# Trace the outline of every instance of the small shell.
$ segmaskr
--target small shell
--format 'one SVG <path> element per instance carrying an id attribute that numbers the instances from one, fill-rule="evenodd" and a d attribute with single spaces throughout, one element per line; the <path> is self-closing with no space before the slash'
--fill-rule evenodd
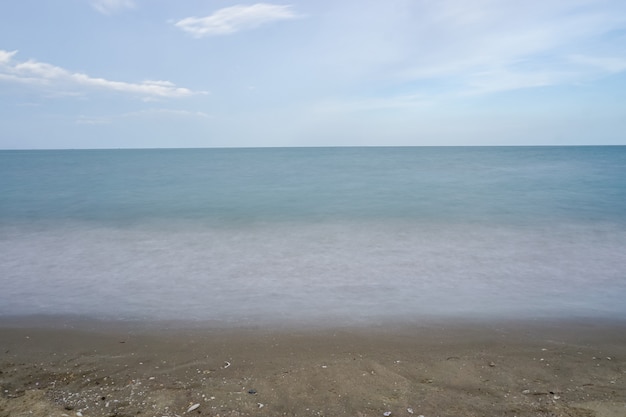
<path id="1" fill-rule="evenodd" d="M 190 412 L 196 410 L 198 407 L 199 409 L 200 404 L 198 403 L 195 404 L 191 406 L 187 409 L 187 412 Z"/>

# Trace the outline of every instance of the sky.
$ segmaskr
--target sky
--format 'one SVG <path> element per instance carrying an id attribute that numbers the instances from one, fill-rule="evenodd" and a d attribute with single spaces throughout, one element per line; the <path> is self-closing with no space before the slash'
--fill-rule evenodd
<path id="1" fill-rule="evenodd" d="M 512 145 L 626 145 L 626 0 L 302 0 L 258 3 L 220 0 L 22 0 L 0 2 L 0 149 L 329 146 Z"/>

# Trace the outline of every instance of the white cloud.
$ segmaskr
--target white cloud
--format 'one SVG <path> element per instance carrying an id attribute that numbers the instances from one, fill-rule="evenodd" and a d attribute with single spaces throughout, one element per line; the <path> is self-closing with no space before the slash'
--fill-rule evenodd
<path id="1" fill-rule="evenodd" d="M 130 9 L 135 7 L 135 4 L 133 0 L 92 0 L 90 5 L 99 12 L 103 14 L 109 15 L 124 9 Z"/>
<path id="2" fill-rule="evenodd" d="M 240 31 L 253 29 L 265 24 L 277 21 L 284 20 L 294 19 L 300 16 L 293 12 L 290 5 L 277 5 L 262 3 L 258 3 L 253 5 L 237 5 L 220 9 L 208 16 L 200 18 L 194 17 L 185 18 L 175 23 L 175 26 L 195 37 L 200 37 L 231 34 Z"/>
<path id="3" fill-rule="evenodd" d="M 198 94 L 206 94 L 206 92 L 192 90 L 180 87 L 168 81 L 144 81 L 140 83 L 133 83 L 93 77 L 83 73 L 74 73 L 63 68 L 51 64 L 30 60 L 22 62 L 13 62 L 12 58 L 17 51 L 11 52 L 0 50 L 0 80 L 44 86 L 52 89 L 69 90 L 81 89 L 79 90 L 92 89 L 124 93 L 151 98 L 173 98 L 186 97 Z"/>
<path id="4" fill-rule="evenodd" d="M 7 64 L 18 51 L 17 50 L 11 51 L 0 50 L 0 65 L 4 65 Z"/>

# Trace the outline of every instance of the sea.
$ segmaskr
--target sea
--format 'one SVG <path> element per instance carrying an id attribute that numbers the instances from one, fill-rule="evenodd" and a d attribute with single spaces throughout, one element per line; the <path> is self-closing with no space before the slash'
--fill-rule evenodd
<path id="1" fill-rule="evenodd" d="M 29 316 L 72 316 L 105 320 L 140 321 L 177 320 L 228 325 L 295 324 L 345 325 L 447 318 L 626 318 L 626 146 L 590 146 L 582 147 L 382 147 L 95 150 L 0 150 L 0 317 Z"/>

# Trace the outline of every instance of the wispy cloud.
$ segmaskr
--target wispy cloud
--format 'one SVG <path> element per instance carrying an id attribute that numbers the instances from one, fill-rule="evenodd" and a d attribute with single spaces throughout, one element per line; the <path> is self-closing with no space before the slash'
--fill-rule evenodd
<path id="1" fill-rule="evenodd" d="M 110 124 L 120 120 L 129 119 L 134 119 L 157 118 L 161 119 L 165 118 L 174 119 L 182 119 L 191 120 L 189 119 L 206 120 L 211 119 L 211 115 L 207 113 L 199 111 L 193 111 L 176 109 L 158 108 L 151 108 L 148 109 L 107 116 L 87 116 L 81 115 L 75 122 L 76 124 L 85 125 L 97 125 Z"/>
<path id="2" fill-rule="evenodd" d="M 92 7 L 99 12 L 106 15 L 109 15 L 124 9 L 131 9 L 135 7 L 135 4 L 133 0 L 92 0 L 91 3 Z"/>
<path id="3" fill-rule="evenodd" d="M 569 72 L 554 70 L 528 71 L 520 71 L 504 67 L 502 68 L 491 68 L 487 70 L 468 74 L 464 78 L 464 88 L 458 91 L 458 95 L 479 95 L 498 92 L 530 88 L 543 87 L 560 84 L 573 78 L 573 73 Z"/>
<path id="4" fill-rule="evenodd" d="M 175 98 L 186 97 L 198 94 L 207 94 L 202 91 L 193 91 L 187 88 L 178 87 L 169 81 L 160 81 L 148 80 L 138 83 L 109 80 L 104 78 L 93 77 L 83 73 L 72 72 L 60 67 L 47 63 L 31 60 L 19 62 L 12 60 L 17 51 L 10 51 L 0 50 L 0 81 L 24 83 L 45 87 L 49 89 L 68 90 L 79 90 L 83 91 L 94 90 L 110 91 L 134 95 L 145 98 Z"/>
<path id="5" fill-rule="evenodd" d="M 612 9 L 610 1 L 593 1 L 581 0 L 570 2 L 547 1 L 540 7 L 533 8 L 512 4 L 503 7 L 502 3 L 487 0 L 483 6 L 490 12 L 479 14 L 450 12 L 464 6 L 453 0 L 448 0 L 438 13 L 445 29 L 435 29 L 434 35 L 447 41 L 438 45 L 442 50 L 426 49 L 422 56 L 416 56 L 407 63 L 406 74 L 418 78 L 455 77 L 458 85 L 467 87 L 463 92 L 485 93 L 572 83 L 587 78 L 623 70 L 622 47 L 606 37 L 611 31 L 623 29 L 626 24 L 626 10 L 622 7 Z M 610 56 L 606 58 L 594 58 L 600 45 Z M 579 59 L 570 58 L 572 51 L 576 51 Z M 472 15 L 474 19 L 466 20 L 466 15 Z"/>
<path id="6" fill-rule="evenodd" d="M 125 113 L 119 117 L 141 117 L 150 116 L 148 117 L 156 116 L 179 117 L 183 117 L 203 119 L 208 119 L 212 117 L 205 112 L 173 109 L 159 108 L 154 108 L 132 112 Z"/>
<path id="7" fill-rule="evenodd" d="M 572 63 L 588 66 L 603 71 L 610 73 L 618 73 L 626 70 L 626 57 L 621 56 L 617 57 L 592 56 L 578 55 L 574 55 L 570 57 Z"/>
<path id="8" fill-rule="evenodd" d="M 109 124 L 113 121 L 111 119 L 102 117 L 94 117 L 80 116 L 75 122 L 76 124 L 83 125 L 100 125 Z"/>
<path id="9" fill-rule="evenodd" d="M 277 21 L 294 19 L 300 16 L 293 11 L 291 5 L 277 5 L 262 3 L 258 3 L 253 5 L 237 5 L 220 9 L 208 16 L 199 18 L 195 17 L 191 17 L 185 18 L 176 22 L 175 26 L 197 38 L 208 36 L 225 35 L 256 28 L 263 25 Z"/>
<path id="10" fill-rule="evenodd" d="M 344 114 L 352 112 L 365 112 L 382 110 L 399 111 L 406 110 L 413 111 L 421 109 L 432 104 L 431 100 L 423 95 L 409 94 L 403 95 L 391 95 L 380 97 L 367 97 L 344 99 L 346 98 L 329 98 L 314 102 L 306 107 L 305 113 L 320 114 Z"/>
<path id="11" fill-rule="evenodd" d="M 435 2 L 418 2 L 399 0 L 388 3 L 369 1 L 346 0 L 332 4 L 333 9 L 325 15 L 323 42 L 310 54 L 309 67 L 315 67 L 320 78 L 341 77 L 342 84 L 380 85 L 373 95 L 380 98 L 381 89 L 387 89 L 389 98 L 404 94 L 447 98 L 566 84 L 573 84 L 626 70 L 624 55 L 624 34 L 626 30 L 626 2 L 614 0 L 547 0 L 540 2 L 504 2 L 497 0 L 442 0 Z"/>

